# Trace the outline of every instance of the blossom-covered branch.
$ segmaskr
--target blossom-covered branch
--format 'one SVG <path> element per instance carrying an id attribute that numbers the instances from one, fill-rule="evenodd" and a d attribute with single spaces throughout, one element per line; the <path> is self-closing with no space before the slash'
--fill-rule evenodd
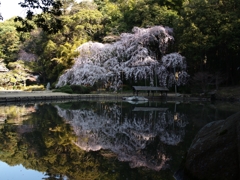
<path id="1" fill-rule="evenodd" d="M 116 90 L 122 85 L 122 73 L 124 74 L 126 79 L 132 78 L 136 81 L 144 79 L 150 79 L 150 85 L 154 85 L 154 75 L 157 77 L 159 86 L 170 86 L 175 83 L 178 85 L 185 84 L 187 80 L 188 75 L 186 72 L 186 63 L 185 58 L 178 53 L 165 54 L 169 44 L 173 42 L 172 29 L 161 26 L 155 26 L 147 29 L 137 27 L 133 28 L 133 33 L 123 33 L 118 41 L 110 44 L 105 44 L 93 42 L 88 42 L 82 45 L 77 49 L 80 53 L 80 55 L 77 59 L 73 67 L 60 76 L 59 80 L 56 86 L 59 87 L 69 84 L 89 85 L 91 86 L 95 83 L 100 80 L 107 84 L 112 88 Z M 176 69 L 177 68 L 179 76 L 177 81 L 172 71 Z"/>

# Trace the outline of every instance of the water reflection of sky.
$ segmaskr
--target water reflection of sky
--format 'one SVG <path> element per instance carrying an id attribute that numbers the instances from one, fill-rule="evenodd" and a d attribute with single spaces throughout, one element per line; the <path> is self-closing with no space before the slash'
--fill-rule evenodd
<path id="1" fill-rule="evenodd" d="M 0 179 L 3 180 L 43 180 L 41 179 L 46 178 L 48 177 L 44 175 L 44 173 L 36 171 L 31 169 L 27 169 L 25 168 L 21 165 L 13 166 L 9 166 L 9 165 L 5 163 L 0 161 Z"/>

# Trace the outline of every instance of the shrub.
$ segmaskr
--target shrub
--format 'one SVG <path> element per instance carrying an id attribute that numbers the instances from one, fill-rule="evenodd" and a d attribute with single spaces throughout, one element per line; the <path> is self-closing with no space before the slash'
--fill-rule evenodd
<path id="1" fill-rule="evenodd" d="M 62 92 L 70 94 L 74 93 L 73 92 L 73 91 L 69 85 L 65 85 L 67 86 L 64 86 L 60 88 L 54 90 L 51 92 Z"/>
<path id="2" fill-rule="evenodd" d="M 123 85 L 122 90 L 125 91 L 132 91 L 132 89 L 133 91 L 132 86 L 127 85 Z"/>
<path id="3" fill-rule="evenodd" d="M 43 85 L 30 85 L 32 86 L 28 86 L 24 87 L 24 91 L 41 91 L 45 90 L 45 89 Z M 23 87 L 22 86 L 22 88 L 23 88 Z"/>
<path id="4" fill-rule="evenodd" d="M 82 93 L 85 94 L 89 94 L 91 91 L 91 87 L 82 86 Z"/>
<path id="5" fill-rule="evenodd" d="M 73 92 L 76 93 L 80 94 L 82 90 L 80 85 L 72 85 L 70 86 Z"/>
<path id="6" fill-rule="evenodd" d="M 72 94 L 72 93 L 79 94 L 88 94 L 92 91 L 92 87 L 77 85 L 67 85 L 65 86 L 64 86 L 60 88 L 53 90 L 53 92 L 62 92 Z"/>
<path id="7" fill-rule="evenodd" d="M 73 93 L 80 94 L 89 94 L 91 92 L 92 88 L 87 86 L 75 85 L 71 85 L 71 89 L 73 90 Z"/>

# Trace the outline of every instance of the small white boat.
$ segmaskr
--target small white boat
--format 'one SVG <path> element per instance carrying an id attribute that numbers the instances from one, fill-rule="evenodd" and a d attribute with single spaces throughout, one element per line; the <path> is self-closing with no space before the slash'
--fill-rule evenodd
<path id="1" fill-rule="evenodd" d="M 125 101 L 127 101 L 127 102 L 136 104 L 137 103 L 143 103 L 148 102 L 148 99 L 144 97 L 138 96 L 132 96 L 130 97 L 125 97 L 121 98 Z"/>

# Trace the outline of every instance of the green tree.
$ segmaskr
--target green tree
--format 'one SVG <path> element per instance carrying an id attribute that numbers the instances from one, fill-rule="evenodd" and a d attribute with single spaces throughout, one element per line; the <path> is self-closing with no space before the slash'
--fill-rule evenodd
<path id="1" fill-rule="evenodd" d="M 181 6 L 182 0 L 171 1 L 173 3 L 165 3 L 170 1 L 165 1 L 143 0 L 107 0 L 101 1 L 95 0 L 94 2 L 98 5 L 99 9 L 104 15 L 104 24 L 105 30 L 107 34 L 119 34 L 122 32 L 130 31 L 134 26 L 142 27 L 146 27 L 156 25 L 160 25 L 173 27 L 174 21 L 178 19 L 178 10 Z"/>
<path id="2" fill-rule="evenodd" d="M 4 59 L 4 60 L 6 63 L 17 60 L 17 54 L 20 48 L 20 37 L 17 31 L 16 30 L 16 25 L 11 19 L 9 20 L 4 22 L 0 22 L 0 58 Z"/>
<path id="3" fill-rule="evenodd" d="M 66 41 L 71 41 L 76 40 L 81 42 L 82 43 L 87 41 L 92 40 L 96 37 L 101 33 L 103 27 L 102 22 L 103 17 L 102 13 L 95 8 L 95 9 L 91 8 L 83 8 L 79 9 L 79 11 L 73 14 L 68 15 L 63 17 L 63 21 L 64 25 L 63 26 L 63 30 L 59 32 L 64 36 Z"/>
<path id="4" fill-rule="evenodd" d="M 151 1 L 146 1 L 142 0 L 144 1 L 136 1 L 135 5 L 130 6 L 129 10 L 125 15 L 124 19 L 127 25 L 132 23 L 136 26 L 145 27 L 156 25 L 160 25 L 173 27 L 174 20 L 179 18 L 178 17 L 177 11 L 170 9 L 166 6 L 160 6 L 160 5 L 156 3 L 152 3 Z"/>
<path id="5" fill-rule="evenodd" d="M 71 10 L 67 13 L 61 17 L 63 25 L 63 27 L 58 33 L 49 35 L 50 34 L 41 33 L 42 41 L 38 44 L 42 47 L 35 49 L 35 50 L 39 51 L 38 55 L 39 55 L 38 67 L 41 69 L 41 73 L 45 80 L 45 82 L 48 81 L 55 82 L 60 74 L 65 70 L 70 68 L 73 64 L 75 59 L 79 54 L 76 50 L 77 47 L 81 45 L 81 44 L 90 40 L 98 39 L 101 33 L 103 28 L 102 21 L 102 16 L 101 12 L 96 9 L 96 6 L 89 4 L 81 3 L 83 4 L 78 5 L 78 12 L 76 7 L 74 10 L 75 13 L 71 14 Z M 41 51 L 38 50 L 41 49 Z"/>
<path id="6" fill-rule="evenodd" d="M 240 65 L 239 57 L 240 45 L 240 26 L 239 19 L 240 17 L 239 0 L 207 0 L 209 1 L 201 0 L 189 0 L 184 3 L 181 22 L 179 21 L 177 34 L 179 47 L 180 50 L 187 59 L 189 59 L 188 64 L 192 72 L 205 70 L 203 71 L 226 73 L 229 79 L 229 83 L 235 84 L 237 80 L 237 69 Z"/>
<path id="7" fill-rule="evenodd" d="M 185 0 L 152 0 L 152 2 L 156 2 L 157 3 L 161 6 L 164 6 L 168 8 L 166 9 L 170 9 L 175 11 L 180 12 L 183 4 Z"/>
<path id="8" fill-rule="evenodd" d="M 121 25 L 120 21 L 123 19 L 123 13 L 122 13 L 120 8 L 118 4 L 114 2 L 112 2 L 108 0 L 99 1 L 95 0 L 95 2 L 98 6 L 99 11 L 101 11 L 103 15 L 103 20 L 104 30 L 106 34 L 119 34 L 119 29 Z"/>
<path id="9" fill-rule="evenodd" d="M 62 23 L 60 19 L 59 18 L 62 14 L 62 9 L 61 9 L 63 5 L 61 0 L 26 0 L 22 2 L 19 3 L 22 8 L 26 8 L 27 9 L 27 13 L 26 18 L 18 17 L 15 18 L 15 21 L 19 21 L 22 25 L 17 28 L 18 31 L 30 31 L 34 29 L 35 29 L 35 24 L 39 27 L 43 29 L 45 31 L 51 34 L 52 33 L 57 33 L 62 27 Z M 37 14 L 33 11 L 36 9 L 38 9 L 42 11 L 42 13 L 38 14 Z M 32 21 L 33 22 L 35 23 L 33 25 Z"/>

